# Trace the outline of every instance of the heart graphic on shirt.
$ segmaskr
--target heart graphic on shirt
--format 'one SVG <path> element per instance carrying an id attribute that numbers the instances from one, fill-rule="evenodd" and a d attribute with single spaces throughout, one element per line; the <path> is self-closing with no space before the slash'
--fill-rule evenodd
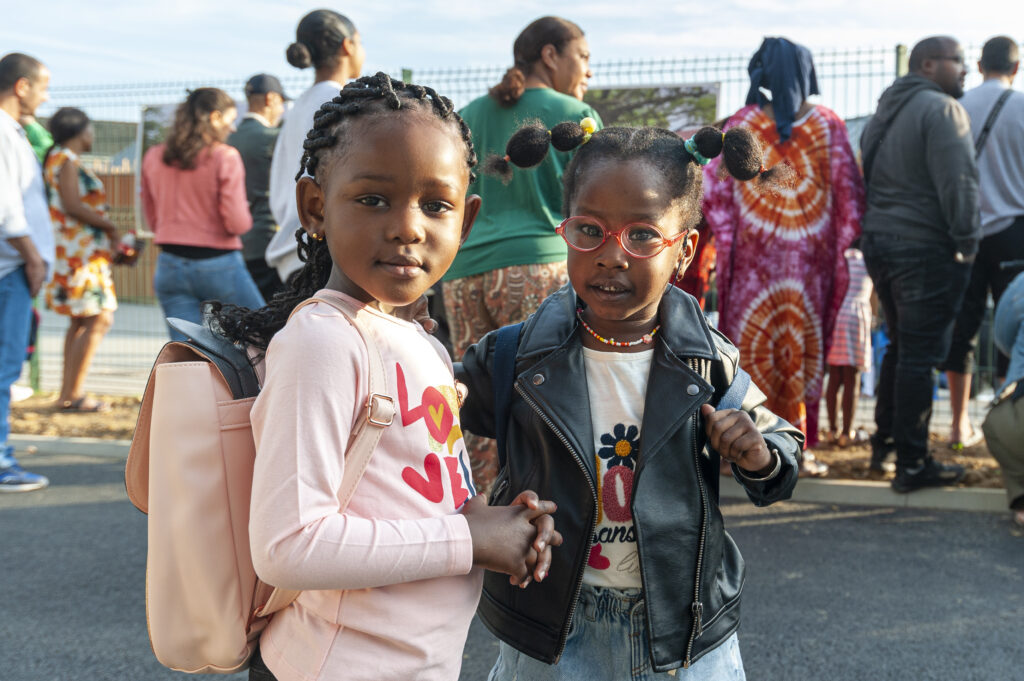
<path id="1" fill-rule="evenodd" d="M 425 477 L 411 467 L 404 467 L 401 478 L 411 487 L 429 501 L 433 503 L 440 503 L 444 497 L 441 462 L 437 455 L 433 453 L 428 453 L 424 460 Z"/>
<path id="2" fill-rule="evenodd" d="M 442 421 L 445 415 L 446 405 L 443 403 L 437 406 L 433 405 L 427 405 L 429 413 L 437 430 L 440 431 L 442 425 Z"/>
<path id="3" fill-rule="evenodd" d="M 610 561 L 608 558 L 601 555 L 602 549 L 602 544 L 594 544 L 591 549 L 589 558 L 588 559 L 588 565 L 593 568 L 599 570 L 607 570 L 610 566 Z"/>

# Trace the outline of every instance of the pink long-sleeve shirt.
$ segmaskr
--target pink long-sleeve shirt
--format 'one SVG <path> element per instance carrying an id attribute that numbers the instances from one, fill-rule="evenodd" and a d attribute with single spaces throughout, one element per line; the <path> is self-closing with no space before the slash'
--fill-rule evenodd
<path id="1" fill-rule="evenodd" d="M 274 616 L 261 638 L 262 659 L 280 681 L 405 679 L 454 681 L 458 678 L 466 635 L 481 592 L 482 571 L 472 566 L 472 543 L 467 522 L 458 510 L 474 492 L 467 453 L 461 435 L 451 362 L 439 356 L 436 342 L 421 327 L 365 307 L 358 313 L 374 333 L 397 412 L 393 423 L 385 431 L 345 513 L 340 513 L 337 495 L 345 467 L 344 455 L 355 421 L 364 417 L 367 393 L 367 350 L 354 326 L 332 306 L 315 304 L 302 308 L 274 338 L 267 352 L 265 385 L 251 412 L 257 449 L 250 520 L 250 537 L 256 574 L 274 586 L 304 590 L 295 603 Z M 346 296 L 325 290 L 317 296 Z"/>
<path id="2" fill-rule="evenodd" d="M 235 148 L 223 143 L 216 143 L 201 151 L 196 158 L 194 168 L 186 170 L 166 165 L 162 160 L 165 144 L 157 145 L 146 152 L 142 163 L 141 186 L 142 205 L 147 223 L 155 235 L 155 243 L 238 250 L 242 247 L 239 236 L 251 230 L 252 221 L 245 189 L 245 174 L 241 156 Z"/>

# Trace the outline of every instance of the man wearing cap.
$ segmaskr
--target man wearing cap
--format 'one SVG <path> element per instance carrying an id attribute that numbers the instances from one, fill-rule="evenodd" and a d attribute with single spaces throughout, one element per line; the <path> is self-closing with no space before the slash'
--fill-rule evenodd
<path id="1" fill-rule="evenodd" d="M 248 80 L 244 89 L 249 109 L 235 131 L 227 139 L 239 152 L 244 163 L 246 191 L 254 228 L 242 236 L 243 254 L 247 268 L 263 296 L 268 301 L 283 285 L 275 269 L 269 266 L 265 259 L 266 247 L 279 228 L 271 212 L 269 204 L 269 189 L 271 158 L 280 129 L 278 125 L 284 112 L 284 102 L 289 100 L 277 78 L 268 74 L 257 74 Z"/>

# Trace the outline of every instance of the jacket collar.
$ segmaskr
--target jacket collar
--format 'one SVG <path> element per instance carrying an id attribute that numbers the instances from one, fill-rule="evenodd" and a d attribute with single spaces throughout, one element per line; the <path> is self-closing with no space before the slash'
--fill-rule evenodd
<path id="1" fill-rule="evenodd" d="M 691 296 L 671 285 L 662 299 L 660 311 L 661 329 L 656 337 L 669 353 L 679 357 L 692 357 L 716 361 L 720 359 L 710 330 L 696 300 Z M 574 312 L 581 304 L 571 284 L 567 284 L 546 299 L 523 328 L 517 358 L 520 360 L 552 351 L 561 346 L 577 334 L 578 321 Z"/>
<path id="2" fill-rule="evenodd" d="M 571 285 L 567 285 L 545 300 L 522 329 L 517 357 L 517 370 L 525 368 L 519 362 L 539 358 L 517 376 L 519 390 L 541 409 L 549 423 L 578 455 L 581 463 L 592 481 L 596 480 L 596 470 L 592 455 L 593 435 L 583 354 L 575 314 L 577 299 Z M 716 361 L 720 359 L 710 331 L 695 299 L 672 286 L 662 299 L 660 316 L 662 328 L 657 336 L 645 403 L 649 405 L 673 404 L 673 408 L 645 409 L 641 431 L 642 447 L 641 462 L 645 464 L 657 455 L 669 438 L 714 392 L 713 387 L 682 358 L 694 358 Z"/>

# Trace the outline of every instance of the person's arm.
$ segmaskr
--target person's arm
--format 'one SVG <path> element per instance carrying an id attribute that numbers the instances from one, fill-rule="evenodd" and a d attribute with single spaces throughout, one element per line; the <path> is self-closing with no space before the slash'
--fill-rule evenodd
<path id="1" fill-rule="evenodd" d="M 772 459 L 765 470 L 745 470 L 736 464 L 732 464 L 735 479 L 743 486 L 751 502 L 759 507 L 790 498 L 797 481 L 799 470 L 798 459 L 802 450 L 805 438 L 802 432 L 763 406 L 767 396 L 751 381 L 740 409 L 753 421 L 753 426 L 761 435 Z M 721 382 L 730 385 L 739 362 L 738 351 L 730 345 L 725 347 L 720 341 L 718 346 L 724 360 L 716 366 L 724 374 L 715 383 Z"/>
<path id="2" fill-rule="evenodd" d="M 957 250 L 965 256 L 975 255 L 981 237 L 978 190 L 978 176 L 969 118 L 963 108 L 951 98 L 944 106 L 931 108 L 925 116 L 924 129 L 927 170 L 933 182 L 945 220 Z"/>
<path id="3" fill-rule="evenodd" d="M 218 194 L 218 209 L 223 226 L 228 233 L 237 236 L 250 231 L 253 223 L 245 187 L 245 174 L 244 165 L 238 150 L 223 144 L 217 170 Z"/>
<path id="4" fill-rule="evenodd" d="M 46 263 L 41 256 L 30 236 L 7 238 L 7 243 L 18 252 L 24 262 L 25 274 L 30 294 L 33 298 L 37 294 L 45 282 L 48 269 Z"/>
<path id="5" fill-rule="evenodd" d="M 484 437 L 495 437 L 494 388 L 491 374 L 494 358 L 494 344 L 497 337 L 495 332 L 491 332 L 478 342 L 467 349 L 461 361 L 454 362 L 455 379 L 465 385 L 468 393 L 460 408 L 460 422 L 463 429 Z"/>
<path id="6" fill-rule="evenodd" d="M 157 229 L 156 203 L 151 184 L 153 180 L 147 170 L 147 166 L 144 159 L 140 175 L 140 188 L 141 202 L 144 218 L 149 230 L 155 233 Z"/>
<path id="7" fill-rule="evenodd" d="M 32 240 L 24 210 L 23 196 L 16 179 L 17 174 L 13 159 L 9 153 L 0 154 L 0 238 L 4 239 L 19 255 L 25 264 L 25 274 L 31 296 L 35 296 L 45 281 L 47 270 L 47 266 Z"/>
<path id="8" fill-rule="evenodd" d="M 81 201 L 79 182 L 79 170 L 77 162 L 69 162 L 63 164 L 57 176 L 57 185 L 58 193 L 64 213 L 80 222 L 93 226 L 105 232 L 112 242 L 116 240 L 116 227 L 111 221 Z"/>

